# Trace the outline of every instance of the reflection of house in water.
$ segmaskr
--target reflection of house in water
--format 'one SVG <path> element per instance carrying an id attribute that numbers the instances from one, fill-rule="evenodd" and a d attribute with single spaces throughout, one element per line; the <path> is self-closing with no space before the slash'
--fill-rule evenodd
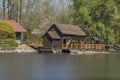
<path id="1" fill-rule="evenodd" d="M 47 31 L 43 36 L 43 43 L 44 47 L 51 48 L 62 48 L 63 45 L 66 45 L 72 43 L 82 44 L 84 41 L 84 37 L 85 39 L 86 35 L 81 29 L 79 26 L 73 25 L 59 24 L 53 24 Z"/>
<path id="2" fill-rule="evenodd" d="M 1 20 L 9 24 L 13 27 L 14 31 L 15 31 L 17 40 L 22 42 L 23 40 L 23 33 L 27 31 L 20 25 L 20 24 L 13 20 Z"/>

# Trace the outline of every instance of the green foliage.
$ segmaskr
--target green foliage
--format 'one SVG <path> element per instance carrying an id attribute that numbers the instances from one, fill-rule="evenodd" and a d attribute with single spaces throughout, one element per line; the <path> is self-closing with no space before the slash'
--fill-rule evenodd
<path id="1" fill-rule="evenodd" d="M 4 22 L 0 21 L 0 47 L 3 48 L 14 48 L 18 46 L 18 45 L 16 41 L 16 36 L 14 31 L 11 25 L 8 24 Z"/>
<path id="2" fill-rule="evenodd" d="M 15 33 L 11 25 L 8 24 L 4 22 L 0 21 L 0 39 L 15 38 L 13 39 L 17 38 L 15 37 Z"/>
<path id="3" fill-rule="evenodd" d="M 74 24 L 76 24 L 80 26 L 85 30 L 86 28 L 86 32 L 88 36 L 96 36 L 100 38 L 101 42 L 101 43 L 110 44 L 120 44 L 120 35 L 119 37 L 120 33 L 120 1 L 114 0 L 73 0 L 74 3 L 73 4 L 75 11 L 73 19 L 74 17 Z"/>
<path id="4" fill-rule="evenodd" d="M 10 49 L 14 48 L 18 46 L 18 44 L 15 39 L 3 39 L 5 40 L 0 40 L 0 47 L 3 49 Z"/>

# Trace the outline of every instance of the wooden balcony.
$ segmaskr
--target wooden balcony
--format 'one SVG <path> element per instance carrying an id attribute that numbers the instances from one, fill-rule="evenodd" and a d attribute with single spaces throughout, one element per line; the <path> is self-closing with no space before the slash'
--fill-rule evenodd
<path id="1" fill-rule="evenodd" d="M 103 44 L 73 44 L 65 45 L 67 44 L 62 44 L 62 49 L 83 49 L 96 50 L 105 50 L 105 45 Z"/>

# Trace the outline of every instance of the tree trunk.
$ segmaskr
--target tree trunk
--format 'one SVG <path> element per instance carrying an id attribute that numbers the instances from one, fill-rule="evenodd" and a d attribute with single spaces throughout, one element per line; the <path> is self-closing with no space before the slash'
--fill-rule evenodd
<path id="1" fill-rule="evenodd" d="M 8 19 L 11 19 L 12 17 L 11 12 L 12 14 L 11 5 L 11 0 L 8 0 Z"/>
<path id="2" fill-rule="evenodd" d="M 19 18 L 21 21 L 22 15 L 22 0 L 20 0 L 20 14 Z"/>
<path id="3" fill-rule="evenodd" d="M 5 10 L 5 6 L 6 8 L 5 4 L 5 0 L 3 0 L 2 2 L 3 12 L 3 16 L 2 18 L 4 21 L 5 17 L 5 13 L 6 15 Z"/>

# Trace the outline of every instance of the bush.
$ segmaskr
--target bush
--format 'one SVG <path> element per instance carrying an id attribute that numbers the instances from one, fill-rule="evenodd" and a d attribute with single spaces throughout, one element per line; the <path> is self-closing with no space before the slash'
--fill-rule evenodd
<path id="1" fill-rule="evenodd" d="M 16 40 L 12 39 L 3 39 L 5 40 L 0 40 L 0 47 L 4 49 L 7 49 L 5 48 L 10 49 L 14 48 L 18 46 L 18 42 L 17 44 Z"/>
<path id="2" fill-rule="evenodd" d="M 17 42 L 16 41 L 16 35 L 14 30 L 12 26 L 7 23 L 6 23 L 2 21 L 0 21 L 0 47 L 3 48 L 14 48 L 18 46 Z"/>

